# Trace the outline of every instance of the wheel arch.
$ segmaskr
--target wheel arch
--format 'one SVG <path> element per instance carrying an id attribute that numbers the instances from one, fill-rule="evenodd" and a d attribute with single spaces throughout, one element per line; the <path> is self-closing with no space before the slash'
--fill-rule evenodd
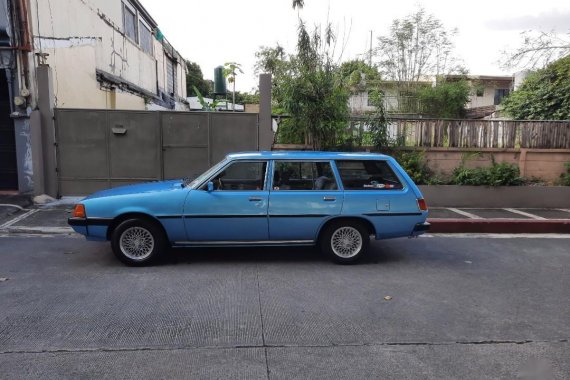
<path id="1" fill-rule="evenodd" d="M 376 230 L 374 226 L 371 221 L 363 217 L 355 216 L 338 216 L 330 219 L 325 222 L 320 228 L 317 235 L 317 241 L 319 241 L 323 232 L 325 231 L 328 226 L 332 224 L 340 221 L 353 222 L 358 222 L 363 224 L 368 230 L 370 235 L 376 236 Z"/>
<path id="2" fill-rule="evenodd" d="M 108 226 L 106 236 L 107 240 L 111 240 L 112 235 L 114 230 L 123 222 L 130 219 L 141 219 L 152 223 L 159 227 L 164 235 L 164 236 L 168 242 L 168 235 L 164 227 L 160 221 L 156 218 L 148 214 L 141 212 L 129 212 L 118 215 L 114 218 Z"/>

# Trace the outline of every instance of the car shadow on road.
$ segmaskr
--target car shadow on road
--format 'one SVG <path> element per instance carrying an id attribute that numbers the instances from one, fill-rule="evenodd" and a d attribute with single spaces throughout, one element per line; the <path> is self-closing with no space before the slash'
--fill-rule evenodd
<path id="1" fill-rule="evenodd" d="M 163 260 L 163 264 L 184 264 L 218 262 L 252 262 L 275 263 L 330 263 L 329 258 L 315 247 L 210 247 L 208 248 L 178 248 L 172 249 L 167 259 Z M 381 264 L 389 262 L 400 261 L 404 259 L 404 255 L 398 253 L 393 250 L 385 250 L 380 244 L 374 244 L 366 255 L 359 260 L 355 265 L 364 265 Z"/>

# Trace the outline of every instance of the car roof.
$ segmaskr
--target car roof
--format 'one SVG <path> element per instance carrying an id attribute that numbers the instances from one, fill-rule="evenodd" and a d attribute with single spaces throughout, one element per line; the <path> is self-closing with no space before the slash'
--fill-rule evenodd
<path id="1" fill-rule="evenodd" d="M 336 159 L 387 159 L 391 157 L 383 154 L 364 152 L 335 152 L 313 151 L 256 151 L 254 152 L 238 152 L 226 155 L 228 159 L 323 159 L 327 160 Z"/>

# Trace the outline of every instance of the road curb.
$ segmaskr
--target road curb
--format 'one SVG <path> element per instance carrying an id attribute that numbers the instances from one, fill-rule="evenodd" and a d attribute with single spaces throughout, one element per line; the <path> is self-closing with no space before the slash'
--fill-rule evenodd
<path id="1" fill-rule="evenodd" d="M 429 232 L 432 233 L 544 233 L 551 233 L 566 234 L 570 233 L 570 219 L 531 220 L 527 219 L 427 219 L 431 226 Z"/>

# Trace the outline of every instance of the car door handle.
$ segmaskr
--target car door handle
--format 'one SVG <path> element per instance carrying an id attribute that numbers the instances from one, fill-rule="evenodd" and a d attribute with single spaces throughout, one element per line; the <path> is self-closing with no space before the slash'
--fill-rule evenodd
<path id="1" fill-rule="evenodd" d="M 336 197 L 328 196 L 324 196 L 323 199 L 325 201 L 335 201 L 336 199 Z"/>
<path id="2" fill-rule="evenodd" d="M 254 202 L 259 202 L 263 200 L 261 197 L 249 197 L 249 201 Z"/>

